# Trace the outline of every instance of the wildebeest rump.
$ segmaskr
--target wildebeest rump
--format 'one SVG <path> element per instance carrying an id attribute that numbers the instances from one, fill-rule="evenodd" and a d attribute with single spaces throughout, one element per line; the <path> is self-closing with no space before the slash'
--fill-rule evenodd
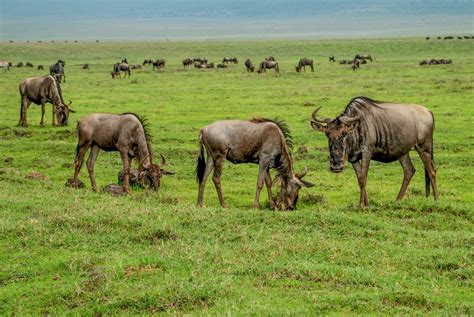
<path id="1" fill-rule="evenodd" d="M 254 72 L 254 68 L 255 69 L 253 64 L 251 60 L 249 59 L 247 59 L 244 64 L 245 64 L 247 71 L 248 72 Z"/>
<path id="2" fill-rule="evenodd" d="M 117 63 L 113 65 L 113 70 L 111 73 L 113 79 L 117 78 L 115 77 L 121 78 L 122 71 L 124 73 L 124 77 L 128 74 L 129 78 L 131 76 L 130 67 L 128 64 L 122 63 Z"/>
<path id="3" fill-rule="evenodd" d="M 58 60 L 56 63 L 51 65 L 50 68 L 50 75 L 55 75 L 58 80 L 60 84 L 64 78 L 64 82 L 66 82 L 66 76 L 64 70 L 65 62 L 62 60 Z"/>
<path id="4" fill-rule="evenodd" d="M 306 66 L 310 66 L 312 72 L 314 72 L 313 61 L 313 60 L 306 58 L 301 58 L 295 68 L 297 72 L 300 72 L 303 67 L 304 72 Z"/>
<path id="5" fill-rule="evenodd" d="M 368 203 L 366 185 L 369 166 L 371 160 L 387 163 L 399 160 L 404 172 L 403 182 L 396 200 L 402 199 L 409 183 L 415 171 L 413 164 L 409 156 L 409 151 L 414 147 L 423 162 L 425 169 L 425 178 L 426 196 L 429 197 L 431 183 L 435 200 L 439 197 L 436 184 L 436 173 L 433 158 L 433 141 L 434 119 L 433 114 L 423 106 L 411 104 L 399 104 L 375 101 L 365 97 L 357 97 L 352 99 L 341 114 L 334 119 L 327 118 L 321 119 L 316 116 L 320 108 L 313 111 L 311 124 L 314 129 L 325 133 L 328 139 L 330 156 L 330 170 L 337 173 L 342 171 L 347 160 L 351 163 L 357 176 L 360 189 L 360 206 L 365 207 Z"/>
<path id="6" fill-rule="evenodd" d="M 235 164 L 240 163 L 253 163 L 259 165 L 257 188 L 253 206 L 258 209 L 260 192 L 265 181 L 268 193 L 270 208 L 274 209 L 278 207 L 284 210 L 291 210 L 295 208 L 300 187 L 310 187 L 314 185 L 301 179 L 306 175 L 306 171 L 300 174 L 294 172 L 293 163 L 290 151 L 292 145 L 291 136 L 284 123 L 273 120 L 259 118 L 248 121 L 236 120 L 218 121 L 201 129 L 199 136 L 200 142 L 200 153 L 197 163 L 196 172 L 199 185 L 198 200 L 198 206 L 202 206 L 205 183 L 210 173 L 214 169 L 213 179 L 221 206 L 226 207 L 220 180 L 225 159 Z M 269 168 L 275 168 L 278 172 L 278 177 L 281 181 L 281 189 L 276 204 L 272 194 L 271 188 L 272 184 Z M 204 147 L 207 152 L 207 163 L 204 156 Z"/>
<path id="7" fill-rule="evenodd" d="M 279 72 L 279 66 L 277 62 L 275 61 L 269 61 L 265 60 L 261 62 L 259 66 L 258 73 L 261 73 L 266 72 L 266 69 L 273 69 L 276 71 L 274 72 Z"/>
<path id="8" fill-rule="evenodd" d="M 34 77 L 25 79 L 19 86 L 19 90 L 21 98 L 20 111 L 20 119 L 18 124 L 24 127 L 28 127 L 27 110 L 32 102 L 38 105 L 41 105 L 41 118 L 40 125 L 44 127 L 44 121 L 45 105 L 47 102 L 52 104 L 52 122 L 53 126 L 59 125 L 61 126 L 69 124 L 68 123 L 69 112 L 75 112 L 64 103 L 62 96 L 61 88 L 55 77 L 50 75 L 42 77 Z"/>
<path id="9" fill-rule="evenodd" d="M 152 164 L 152 152 L 150 142 L 150 136 L 148 132 L 147 127 L 142 118 L 135 114 L 131 113 L 117 114 L 93 113 L 81 118 L 77 125 L 78 143 L 76 149 L 76 156 L 74 164 L 75 169 L 72 184 L 74 185 L 81 168 L 85 155 L 89 148 L 91 149 L 89 158 L 87 162 L 87 167 L 93 191 L 97 191 L 96 183 L 94 173 L 94 165 L 100 150 L 109 151 L 116 151 L 120 152 L 124 169 L 123 186 L 125 191 L 130 193 L 129 179 L 131 162 L 135 157 L 138 161 L 138 167 L 140 178 L 146 172 L 151 181 L 151 187 L 157 190 L 160 185 L 160 179 L 162 175 L 171 173 L 162 170 L 160 164 Z M 163 158 L 161 165 L 165 163 Z"/>

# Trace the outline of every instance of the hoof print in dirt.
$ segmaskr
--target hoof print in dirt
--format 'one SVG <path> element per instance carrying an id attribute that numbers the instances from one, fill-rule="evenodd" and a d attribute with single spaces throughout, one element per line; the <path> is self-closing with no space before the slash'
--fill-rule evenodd
<path id="1" fill-rule="evenodd" d="M 72 179 L 68 179 L 65 184 L 66 187 L 77 188 L 84 188 L 85 186 L 85 185 L 80 179 L 76 179 L 75 181 Z"/>
<path id="2" fill-rule="evenodd" d="M 121 185 L 111 184 L 108 185 L 104 186 L 101 191 L 105 193 L 108 193 L 114 196 L 121 196 L 127 193 L 125 191 L 124 189 Z"/>

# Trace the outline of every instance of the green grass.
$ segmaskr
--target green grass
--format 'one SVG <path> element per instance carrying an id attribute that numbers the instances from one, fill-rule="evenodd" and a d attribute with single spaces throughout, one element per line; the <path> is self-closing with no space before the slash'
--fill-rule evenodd
<path id="1" fill-rule="evenodd" d="M 474 42 L 413 39 L 372 40 L 155 42 L 0 44 L 1 59 L 49 65 L 59 58 L 66 59 L 67 82 L 62 85 L 64 100 L 72 100 L 76 113 L 71 115 L 69 127 L 51 127 L 51 105 L 47 106 L 45 129 L 39 127 L 39 107 L 32 105 L 28 113 L 30 128 L 16 127 L 19 117 L 18 84 L 26 77 L 44 75 L 45 71 L 17 67 L 0 75 L 0 258 L 0 315 L 55 314 L 163 314 L 233 315 L 398 314 L 474 315 L 472 244 L 473 240 L 474 174 L 473 96 Z M 421 161 L 414 151 L 411 156 L 418 171 L 412 179 L 404 202 L 394 203 L 403 176 L 400 164 L 371 163 L 368 183 L 369 209 L 357 209 L 359 189 L 352 167 L 337 175 L 328 171 L 326 137 L 312 129 L 308 121 L 315 106 L 322 106 L 322 116 L 336 116 L 352 97 L 363 94 L 374 99 L 423 104 L 434 112 L 436 121 L 434 149 L 440 195 L 439 202 L 424 198 L 424 175 Z M 295 147 L 308 146 L 308 154 L 294 153 L 297 170 L 309 167 L 307 178 L 317 186 L 302 190 L 296 212 L 270 212 L 266 195 L 261 195 L 261 210 L 252 210 L 258 166 L 225 164 L 222 183 L 229 209 L 220 209 L 212 180 L 207 183 L 204 209 L 196 208 L 197 190 L 194 173 L 199 128 L 216 120 L 231 118 L 247 119 L 255 116 L 284 118 L 292 131 Z M 127 198 L 92 192 L 85 167 L 80 175 L 87 189 L 75 190 L 63 186 L 71 176 L 76 142 L 75 125 L 80 116 L 93 112 L 123 113 L 129 110 L 147 116 L 150 122 L 155 153 L 163 153 L 175 175 L 164 177 L 159 193 L 135 189 Z M 140 63 L 146 58 L 166 58 L 166 69 L 154 73 L 150 67 L 132 72 L 131 79 L 111 80 L 112 64 L 127 56 L 129 63 Z M 95 169 L 98 187 L 115 182 L 122 163 L 117 153 L 100 153 Z M 182 58 L 204 56 L 217 63 L 225 56 L 238 56 L 240 63 L 223 70 L 182 70 Z M 269 54 L 275 56 L 281 64 L 281 74 L 246 74 L 243 62 L 248 56 L 255 64 Z M 357 53 L 371 53 L 377 59 L 355 72 L 344 66 L 328 62 L 327 56 L 334 54 L 337 59 L 349 59 Z M 293 66 L 301 56 L 315 59 L 315 72 L 296 73 Z M 455 64 L 420 67 L 418 61 L 430 58 L 451 58 Z M 45 181 L 25 177 L 32 171 L 46 175 Z M 91 65 L 89 72 L 79 68 L 84 62 Z"/>

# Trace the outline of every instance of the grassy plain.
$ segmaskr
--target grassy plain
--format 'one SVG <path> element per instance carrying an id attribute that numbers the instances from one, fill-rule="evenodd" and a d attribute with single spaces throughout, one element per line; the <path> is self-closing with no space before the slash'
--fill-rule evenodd
<path id="1" fill-rule="evenodd" d="M 74 101 L 69 127 L 52 128 L 50 105 L 46 114 L 46 128 L 39 128 L 39 107 L 32 105 L 28 113 L 30 128 L 16 127 L 19 117 L 18 83 L 26 77 L 45 75 L 45 71 L 18 67 L 0 75 L 0 264 L 0 314 L 98 314 L 161 313 L 165 314 L 302 315 L 351 313 L 473 315 L 473 252 L 474 166 L 473 102 L 474 40 L 445 41 L 417 39 L 376 39 L 372 40 L 149 42 L 81 43 L 0 43 L 0 59 L 48 65 L 60 58 L 66 60 L 67 82 L 62 85 L 64 99 Z M 436 121 L 434 149 L 440 195 L 439 202 L 424 198 L 424 172 L 415 151 L 411 153 L 417 172 L 402 203 L 393 203 L 402 179 L 401 165 L 372 163 L 368 180 L 369 209 L 357 209 L 358 187 L 352 167 L 337 176 L 328 171 L 326 137 L 310 128 L 309 121 L 315 106 L 322 106 L 321 115 L 334 116 L 340 113 L 351 98 L 361 94 L 375 99 L 423 104 L 433 111 Z M 256 116 L 284 118 L 291 129 L 296 146 L 305 145 L 310 151 L 306 154 L 293 153 L 297 169 L 309 168 L 307 179 L 317 186 L 302 191 L 296 212 L 270 212 L 266 196 L 262 194 L 260 211 L 251 208 L 256 186 L 257 165 L 224 165 L 223 188 L 229 209 L 220 209 L 212 180 L 207 183 L 204 209 L 195 208 L 197 189 L 194 173 L 199 128 L 216 120 L 231 118 L 247 119 Z M 80 117 L 91 112 L 132 112 L 146 115 L 152 127 L 154 152 L 164 154 L 175 175 L 164 178 L 158 194 L 136 189 L 131 195 L 119 198 L 91 191 L 85 166 L 80 176 L 88 188 L 76 191 L 63 185 L 71 175 L 76 141 L 75 124 Z M 166 69 L 154 73 L 149 66 L 132 73 L 131 79 L 111 80 L 111 65 L 127 56 L 129 63 L 140 63 L 146 58 L 165 58 Z M 95 170 L 99 187 L 114 182 L 122 165 L 118 153 L 100 153 Z M 240 63 L 223 70 L 182 70 L 182 58 L 204 56 L 217 63 L 225 56 L 238 56 Z M 278 58 L 282 73 L 247 74 L 242 61 L 249 57 L 256 63 L 270 54 Z M 327 62 L 327 56 L 334 54 L 337 59 L 349 59 L 357 53 L 372 53 L 376 60 L 354 73 L 349 67 Z M 301 56 L 315 59 L 315 72 L 296 73 L 293 66 Z M 419 59 L 452 58 L 453 65 L 418 67 Z M 45 174 L 44 180 L 26 178 L 31 171 Z M 90 63 L 91 70 L 81 70 L 82 63 Z"/>

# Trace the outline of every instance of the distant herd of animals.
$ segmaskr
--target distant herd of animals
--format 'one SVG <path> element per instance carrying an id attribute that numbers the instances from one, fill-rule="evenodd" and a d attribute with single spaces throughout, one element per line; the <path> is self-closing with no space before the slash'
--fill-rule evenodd
<path id="1" fill-rule="evenodd" d="M 309 123 L 314 130 L 324 133 L 328 139 L 330 170 L 335 173 L 341 172 L 349 161 L 352 165 L 357 177 L 360 190 L 359 206 L 363 208 L 368 205 L 366 186 L 370 160 L 387 163 L 398 160 L 403 168 L 403 181 L 396 200 L 403 199 L 415 169 L 408 153 L 414 147 L 423 162 L 425 171 L 425 193 L 427 198 L 432 188 L 435 201 L 438 197 L 433 154 L 434 117 L 431 111 L 420 105 L 376 101 L 366 97 L 356 97 L 351 100 L 340 115 L 334 118 L 322 118 L 318 116 L 320 107 L 313 111 Z M 253 206 L 258 209 L 260 193 L 265 183 L 271 209 L 292 210 L 296 208 L 300 188 L 315 186 L 302 178 L 307 174 L 307 169 L 299 173 L 295 171 L 292 155 L 293 142 L 289 128 L 284 121 L 259 118 L 248 120 L 228 120 L 218 121 L 202 128 L 199 133 L 200 148 L 196 168 L 196 177 L 199 185 L 197 204 L 202 207 L 206 181 L 211 172 L 221 207 L 226 207 L 220 180 L 224 162 L 258 164 L 259 168 L 256 193 Z M 159 190 L 161 177 L 174 173 L 161 168 L 166 163 L 163 155 L 160 164 L 154 164 L 149 128 L 144 119 L 134 113 L 113 114 L 91 113 L 81 118 L 77 125 L 77 143 L 73 177 L 65 184 L 76 189 L 85 185 L 78 178 L 86 152 L 90 150 L 87 167 L 92 189 L 98 191 L 94 174 L 94 165 L 100 150 L 120 152 L 123 168 L 119 173 L 120 193 L 129 193 L 131 180 L 138 184 L 155 190 Z M 21 98 L 19 126 L 28 127 L 27 110 L 31 103 L 41 105 L 41 118 L 40 125 L 44 126 L 45 103 L 52 103 L 52 125 L 57 126 L 67 126 L 70 113 L 74 111 L 64 102 L 60 83 L 66 80 L 64 69 L 66 64 L 64 60 L 59 60 L 50 66 L 50 75 L 28 78 L 20 83 L 19 88 Z M 121 62 L 114 65 L 111 77 L 115 78 L 123 73 L 130 75 L 130 65 L 125 57 Z M 205 57 L 183 59 L 183 67 L 208 67 L 209 63 Z M 258 71 L 263 72 L 269 69 L 280 70 L 277 61 L 271 56 L 266 58 L 259 64 Z M 298 73 L 307 66 L 314 72 L 312 59 L 302 58 L 296 66 Z M 165 65 L 165 61 L 147 59 L 143 63 L 162 69 Z M 373 61 L 372 55 L 358 55 L 351 62 Z M 222 65 L 238 64 L 237 58 L 223 58 Z M 277 182 L 280 186 L 278 195 L 273 198 L 271 186 Z M 248 72 L 253 72 L 255 68 L 250 60 L 244 62 Z M 138 170 L 131 169 L 133 159 L 138 160 Z M 273 181 L 269 169 L 276 169 L 277 175 Z M 331 56 L 328 61 L 335 62 L 335 57 Z M 89 65 L 84 63 L 83 68 L 87 70 Z"/>

